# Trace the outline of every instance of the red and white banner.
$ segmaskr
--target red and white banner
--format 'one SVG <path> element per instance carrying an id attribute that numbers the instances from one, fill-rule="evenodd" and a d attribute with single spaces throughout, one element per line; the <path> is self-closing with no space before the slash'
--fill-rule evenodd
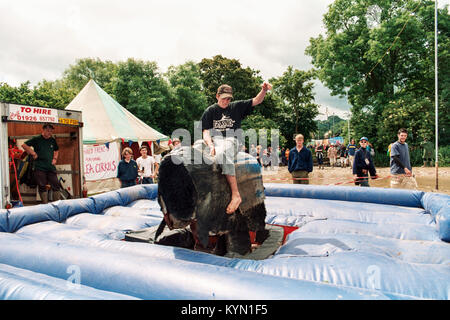
<path id="1" fill-rule="evenodd" d="M 84 153 L 84 169 L 85 177 L 87 181 L 92 181 L 113 178 L 117 176 L 117 169 L 120 158 L 119 143 L 110 143 L 109 146 L 103 144 L 101 145 L 83 145 Z"/>
<path id="2" fill-rule="evenodd" d="M 17 105 L 11 104 L 9 107 L 9 111 L 8 120 L 19 121 L 35 122 L 39 122 L 58 123 L 58 113 L 56 109 L 44 108 L 40 107 L 28 106 Z"/>

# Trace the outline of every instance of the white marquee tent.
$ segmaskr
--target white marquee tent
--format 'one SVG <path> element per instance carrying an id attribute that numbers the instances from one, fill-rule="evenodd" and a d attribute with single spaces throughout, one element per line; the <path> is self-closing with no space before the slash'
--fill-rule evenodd
<path id="1" fill-rule="evenodd" d="M 89 194 L 113 190 L 120 187 L 119 181 L 115 178 L 118 164 L 120 160 L 121 144 L 123 142 L 131 144 L 135 142 L 140 145 L 144 142 L 150 143 L 153 150 L 156 145 L 159 151 L 168 149 L 168 137 L 155 130 L 136 117 L 123 107 L 102 89 L 92 78 L 65 109 L 78 111 L 82 111 L 85 179 Z"/>

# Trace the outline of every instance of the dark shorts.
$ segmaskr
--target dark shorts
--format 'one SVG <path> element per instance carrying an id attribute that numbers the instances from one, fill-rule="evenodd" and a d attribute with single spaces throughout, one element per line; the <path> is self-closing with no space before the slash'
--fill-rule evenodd
<path id="1" fill-rule="evenodd" d="M 48 171 L 35 170 L 34 173 L 35 182 L 37 183 L 38 188 L 40 192 L 44 192 L 48 190 L 47 189 L 46 186 L 49 185 L 53 191 L 59 191 L 60 189 L 59 183 L 56 172 Z"/>

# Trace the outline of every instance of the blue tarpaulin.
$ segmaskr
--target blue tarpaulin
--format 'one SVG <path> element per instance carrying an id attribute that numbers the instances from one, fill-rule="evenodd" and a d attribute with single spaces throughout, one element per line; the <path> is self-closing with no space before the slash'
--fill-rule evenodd
<path id="1" fill-rule="evenodd" d="M 278 184 L 265 184 L 266 223 L 299 227 L 269 259 L 255 260 L 222 257 L 186 249 L 152 244 L 123 241 L 125 232 L 158 225 L 163 216 L 156 200 L 157 185 L 139 185 L 83 199 L 64 200 L 49 204 L 0 211 L 0 299 L 263 299 L 435 299 L 448 300 L 450 289 L 450 222 L 449 195 L 392 189 Z M 73 284 L 79 285 L 80 291 L 73 291 Z"/>

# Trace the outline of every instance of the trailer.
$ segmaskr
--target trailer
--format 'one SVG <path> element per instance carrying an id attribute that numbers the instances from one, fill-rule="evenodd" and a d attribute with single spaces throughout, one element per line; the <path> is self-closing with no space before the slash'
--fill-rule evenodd
<path id="1" fill-rule="evenodd" d="M 17 206 L 38 204 L 40 200 L 36 187 L 29 187 L 24 183 L 20 183 L 20 176 L 26 154 L 21 146 L 27 140 L 42 133 L 42 128 L 45 123 L 50 123 L 55 127 L 53 135 L 59 145 L 59 156 L 56 164 L 57 174 L 61 187 L 63 198 L 81 198 L 83 194 L 83 179 L 84 175 L 82 133 L 82 113 L 78 111 L 53 109 L 44 107 L 5 103 L 0 102 L 1 125 L 0 130 L 0 208 L 6 208 Z"/>

